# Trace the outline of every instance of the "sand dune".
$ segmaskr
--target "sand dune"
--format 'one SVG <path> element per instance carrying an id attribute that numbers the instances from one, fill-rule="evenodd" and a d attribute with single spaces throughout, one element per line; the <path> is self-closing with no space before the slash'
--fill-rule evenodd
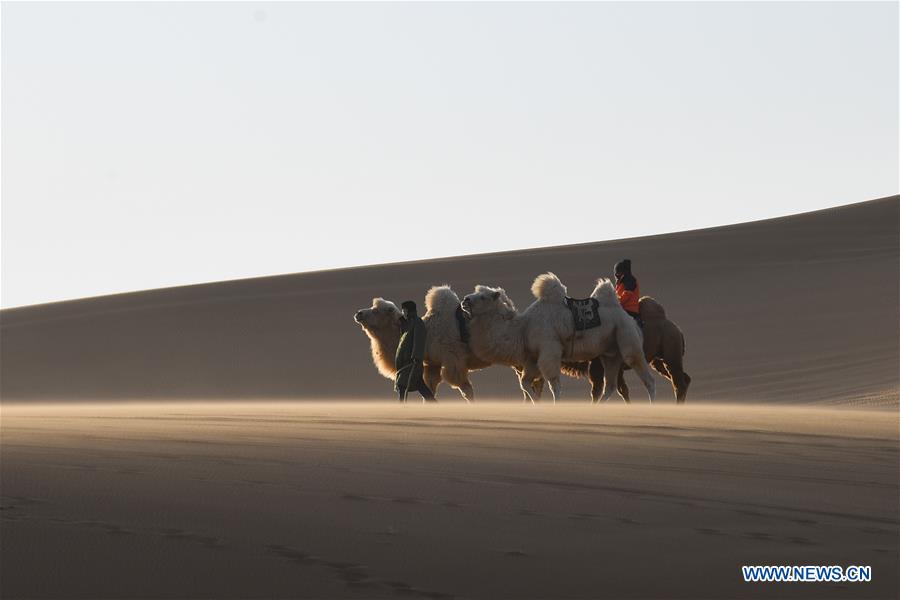
<path id="1" fill-rule="evenodd" d="M 616 259 L 632 257 L 644 292 L 658 298 L 686 333 L 686 366 L 694 381 L 687 401 L 780 402 L 897 406 L 900 304 L 898 280 L 900 200 L 897 196 L 842 208 L 741 225 L 621 241 L 228 282 L 160 290 L 7 310 L 0 312 L 2 330 L 0 395 L 4 401 L 160 399 L 391 398 L 391 385 L 372 369 L 366 340 L 350 317 L 378 294 L 393 299 L 421 299 L 429 286 L 445 282 L 467 292 L 477 283 L 503 285 L 518 304 L 527 305 L 532 277 L 551 269 L 569 285 L 571 295 L 587 296 L 596 277 L 608 275 Z M 479 397 L 519 399 L 515 383 L 507 369 L 493 368 L 473 377 Z M 588 398 L 586 383 L 568 380 L 562 389 L 567 398 L 582 401 Z M 458 395 L 445 387 L 438 398 L 459 401 Z M 597 237 L 603 238 L 603 223 L 598 220 Z M 671 402 L 668 390 L 660 397 Z"/>
<path id="2" fill-rule="evenodd" d="M 375 403 L 208 404 L 168 403 L 107 405 L 4 405 L 2 447 L 2 572 L 0 594 L 4 598 L 406 597 L 417 598 L 722 598 L 726 597 L 893 598 L 898 597 L 898 424 L 896 414 L 848 409 L 714 405 L 680 407 L 486 404 L 394 405 Z M 742 564 L 871 565 L 874 581 L 866 584 L 744 584 L 739 569 Z"/>

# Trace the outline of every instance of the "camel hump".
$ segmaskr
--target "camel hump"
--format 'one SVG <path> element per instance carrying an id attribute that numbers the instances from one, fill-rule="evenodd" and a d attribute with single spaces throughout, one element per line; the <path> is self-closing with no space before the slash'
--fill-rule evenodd
<path id="1" fill-rule="evenodd" d="M 564 304 L 566 301 L 567 289 L 555 274 L 549 272 L 540 275 L 536 277 L 531 288 L 532 293 L 536 299 Z"/>
<path id="2" fill-rule="evenodd" d="M 648 296 L 640 297 L 639 306 L 640 317 L 644 320 L 661 319 L 665 319 L 667 318 L 665 310 L 659 302 L 653 298 Z"/>
<path id="3" fill-rule="evenodd" d="M 610 280 L 606 278 L 601 278 L 597 280 L 596 285 L 590 297 L 597 299 L 601 306 L 619 306 L 619 301 L 614 286 Z"/>
<path id="4" fill-rule="evenodd" d="M 446 311 L 453 312 L 461 302 L 458 296 L 448 285 L 432 286 L 425 295 L 425 305 L 427 313 L 444 312 Z"/>

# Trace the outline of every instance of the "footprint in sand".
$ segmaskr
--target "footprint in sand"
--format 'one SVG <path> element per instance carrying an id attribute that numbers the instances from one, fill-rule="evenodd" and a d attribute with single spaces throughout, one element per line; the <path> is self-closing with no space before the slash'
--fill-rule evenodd
<path id="1" fill-rule="evenodd" d="M 73 520 L 58 518 L 48 518 L 47 521 L 60 524 L 81 527 L 96 529 L 104 529 L 108 535 L 136 535 L 136 532 L 108 522 L 84 520 Z"/>
<path id="2" fill-rule="evenodd" d="M 399 534 L 399 531 L 393 526 L 389 526 L 384 529 L 375 532 L 376 535 L 385 536 L 395 536 Z"/>
<path id="3" fill-rule="evenodd" d="M 378 583 L 371 579 L 365 566 L 355 563 L 336 561 L 327 561 L 302 551 L 280 545 L 267 545 L 265 550 L 300 565 L 324 567 L 330 569 L 343 582 L 350 587 L 365 588 L 377 587 Z"/>
<path id="4" fill-rule="evenodd" d="M 816 545 L 816 543 L 809 539 L 801 536 L 793 536 L 786 538 L 789 543 L 799 545 Z"/>
<path id="5" fill-rule="evenodd" d="M 371 580 L 364 565 L 352 563 L 335 561 L 326 561 L 321 564 L 335 571 L 336 575 L 347 584 L 356 587 L 371 587 L 377 583 Z"/>
<path id="6" fill-rule="evenodd" d="M 588 514 L 584 513 L 573 513 L 575 514 L 570 514 L 566 516 L 567 519 L 572 520 L 586 520 L 594 518 L 593 515 Z"/>
<path id="7" fill-rule="evenodd" d="M 415 505 L 419 505 L 423 503 L 422 500 L 412 497 L 399 497 L 391 499 L 394 503 Z"/>
<path id="8" fill-rule="evenodd" d="M 351 501 L 372 501 L 375 499 L 371 497 L 359 494 L 351 493 L 345 493 L 340 496 L 341 499 Z"/>
<path id="9" fill-rule="evenodd" d="M 1 496 L 3 505 L 9 508 L 14 508 L 27 505 L 41 504 L 45 502 L 44 500 L 22 496 Z"/>
<path id="10" fill-rule="evenodd" d="M 415 588 L 406 582 L 398 581 L 387 581 L 383 584 L 393 589 L 394 593 L 398 595 L 415 596 L 419 596 L 436 600 L 449 600 L 455 597 L 452 595 L 439 592 L 431 592 Z"/>
<path id="11" fill-rule="evenodd" d="M 265 547 L 269 552 L 287 559 L 298 564 L 309 565 L 314 565 L 322 563 L 318 558 L 302 551 L 296 550 L 280 545 L 269 545 Z"/>
<path id="12" fill-rule="evenodd" d="M 894 531 L 889 530 L 877 527 L 863 527 L 858 530 L 864 533 L 878 535 L 895 535 Z"/>
<path id="13" fill-rule="evenodd" d="M 179 540 L 183 540 L 198 543 L 209 548 L 217 548 L 223 546 L 223 541 L 219 538 L 204 535 L 179 529 L 160 529 L 159 531 L 165 538 Z"/>
<path id="14" fill-rule="evenodd" d="M 104 529 L 108 535 L 136 535 L 135 532 L 110 523 L 96 522 L 88 522 L 82 524 L 89 527 L 95 527 Z"/>
<path id="15" fill-rule="evenodd" d="M 300 550 L 281 545 L 271 544 L 266 546 L 266 551 L 300 565 L 322 567 L 329 569 L 343 582 L 349 587 L 360 588 L 390 588 L 395 594 L 402 595 L 418 596 L 437 600 L 450 600 L 454 596 L 444 593 L 418 589 L 403 581 L 386 581 L 373 578 L 364 565 L 349 562 L 325 560 Z"/>
<path id="16" fill-rule="evenodd" d="M 20 506 L 12 504 L 4 504 L 0 506 L 0 518 L 9 521 L 18 521 L 27 518 L 27 516 L 22 510 Z"/>

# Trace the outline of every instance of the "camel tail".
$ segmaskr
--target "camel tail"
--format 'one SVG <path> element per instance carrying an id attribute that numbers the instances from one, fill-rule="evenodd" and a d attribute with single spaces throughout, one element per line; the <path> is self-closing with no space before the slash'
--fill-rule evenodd
<path id="1" fill-rule="evenodd" d="M 555 274 L 550 272 L 539 275 L 534 281 L 531 290 L 535 298 L 539 300 L 561 303 L 564 304 L 566 299 L 567 289 Z"/>

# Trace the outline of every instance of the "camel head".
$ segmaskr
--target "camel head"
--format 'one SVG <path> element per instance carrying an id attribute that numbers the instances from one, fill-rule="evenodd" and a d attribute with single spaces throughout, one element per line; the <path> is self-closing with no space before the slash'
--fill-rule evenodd
<path id="1" fill-rule="evenodd" d="M 478 285 L 473 293 L 466 296 L 461 303 L 461 307 L 468 319 L 473 319 L 482 315 L 500 315 L 510 317 L 515 315 L 516 310 L 514 305 L 502 288 L 493 288 L 486 286 Z"/>
<path id="2" fill-rule="evenodd" d="M 392 379 L 396 371 L 394 359 L 401 335 L 401 311 L 394 303 L 379 297 L 372 300 L 372 307 L 358 310 L 354 316 L 354 321 L 358 323 L 369 338 L 373 361 L 380 374 L 387 378 Z"/>
<path id="3" fill-rule="evenodd" d="M 359 324 L 368 335 L 378 337 L 393 334 L 399 336 L 401 325 L 402 314 L 400 310 L 394 303 L 381 298 L 374 298 L 371 307 L 357 311 L 354 316 L 354 321 Z"/>

